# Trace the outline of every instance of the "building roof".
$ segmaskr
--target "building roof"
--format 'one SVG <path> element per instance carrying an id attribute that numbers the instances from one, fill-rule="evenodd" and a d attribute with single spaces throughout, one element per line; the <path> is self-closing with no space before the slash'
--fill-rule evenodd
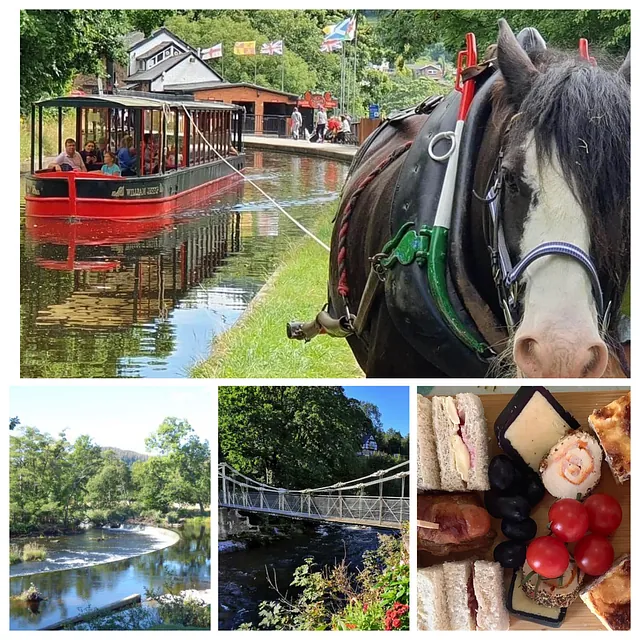
<path id="1" fill-rule="evenodd" d="M 433 68 L 439 71 L 442 71 L 441 67 L 437 64 L 433 63 L 429 63 L 420 65 L 416 64 L 407 64 L 406 67 L 412 70 L 420 70 L 428 68 Z"/>
<path id="2" fill-rule="evenodd" d="M 240 88 L 241 87 L 254 89 L 263 92 L 267 92 L 284 96 L 297 100 L 300 97 L 296 94 L 287 92 L 283 92 L 278 90 L 249 83 L 214 82 L 208 81 L 207 82 L 184 84 L 165 85 L 164 89 L 167 91 L 176 91 L 193 92 L 202 90 L 215 89 Z"/>
<path id="3" fill-rule="evenodd" d="M 156 36 L 161 33 L 163 33 L 182 45 L 188 50 L 192 51 L 193 53 L 197 53 L 196 50 L 187 43 L 178 37 L 166 28 L 162 27 L 153 32 L 147 37 L 136 41 L 129 47 L 128 51 L 130 52 L 138 48 L 149 41 Z M 130 34 L 129 34 L 124 38 L 127 39 Z"/>
<path id="4" fill-rule="evenodd" d="M 143 60 L 148 59 L 152 57 L 174 44 L 172 41 L 166 40 L 153 47 L 141 55 L 137 56 L 136 60 Z"/>
<path id="5" fill-rule="evenodd" d="M 143 70 L 125 78 L 125 82 L 129 84 L 154 80 L 161 76 L 163 72 L 167 71 L 194 54 L 188 52 L 176 56 L 172 56 L 164 60 L 160 63 L 147 70 Z"/>
<path id="6" fill-rule="evenodd" d="M 165 100 L 158 98 L 143 97 L 121 94 L 83 95 L 62 96 L 41 101 L 35 104 L 44 107 L 77 107 L 100 108 L 126 108 L 159 109 L 165 105 L 169 107 L 184 106 L 193 109 L 215 110 L 228 109 L 241 110 L 240 106 L 210 101 L 187 101 Z"/>

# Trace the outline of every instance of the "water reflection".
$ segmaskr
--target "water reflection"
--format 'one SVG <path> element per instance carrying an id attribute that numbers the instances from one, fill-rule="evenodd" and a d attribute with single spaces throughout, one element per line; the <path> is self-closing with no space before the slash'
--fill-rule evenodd
<path id="1" fill-rule="evenodd" d="M 79 613 L 88 607 L 97 608 L 139 592 L 144 599 L 145 589 L 160 589 L 171 574 L 176 576 L 176 585 L 181 589 L 207 589 L 211 588 L 210 573 L 210 531 L 208 522 L 189 522 L 180 533 L 182 539 L 174 545 L 165 549 L 134 558 L 81 569 L 47 572 L 31 576 L 15 577 L 10 579 L 10 596 L 17 596 L 34 583 L 47 599 L 36 607 L 32 607 L 14 597 L 10 597 L 10 629 L 38 629 Z"/>
<path id="2" fill-rule="evenodd" d="M 273 270 L 281 249 L 300 232 L 251 186 L 239 183 L 204 204 L 167 219 L 138 221 L 84 221 L 27 219 L 23 231 L 21 258 L 21 377 L 177 377 L 186 375 L 193 362 L 209 354 L 211 338 L 233 325 Z M 255 152 L 248 157 L 249 175 L 305 225 L 312 223 L 320 204 L 335 199 L 348 167 L 328 160 Z"/>

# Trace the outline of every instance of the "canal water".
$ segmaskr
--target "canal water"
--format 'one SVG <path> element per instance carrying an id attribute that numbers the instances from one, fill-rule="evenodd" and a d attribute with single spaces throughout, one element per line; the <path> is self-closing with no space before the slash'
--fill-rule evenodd
<path id="1" fill-rule="evenodd" d="M 57 542 L 47 541 L 46 545 L 58 560 L 59 566 L 82 566 L 65 570 L 48 570 L 32 575 L 13 575 L 20 570 L 20 564 L 11 567 L 10 592 L 10 629 L 38 629 L 86 611 L 113 603 L 130 595 L 139 594 L 145 599 L 145 589 L 163 590 L 165 583 L 172 582 L 177 589 L 211 589 L 210 566 L 210 523 L 197 519 L 187 522 L 184 528 L 179 531 L 178 541 L 160 550 L 149 551 L 173 538 L 174 532 L 170 531 L 145 537 L 134 533 L 120 533 L 120 538 L 106 530 L 94 530 L 74 536 L 60 537 Z M 16 597 L 28 588 L 32 582 L 46 598 L 35 609 Z M 121 557 L 132 553 L 143 553 L 135 557 L 113 561 L 113 557 Z M 86 565 L 99 560 L 101 556 L 104 564 Z M 38 563 L 28 563 L 30 569 Z"/>
<path id="2" fill-rule="evenodd" d="M 332 566 L 344 559 L 355 573 L 362 565 L 363 552 L 378 548 L 378 534 L 399 534 L 393 531 L 352 525 L 325 524 L 285 539 L 281 539 L 263 547 L 232 550 L 229 542 L 219 543 L 218 568 L 218 628 L 222 630 L 237 629 L 241 624 L 250 622 L 257 626 L 260 620 L 257 609 L 263 600 L 276 600 L 277 596 L 267 580 L 266 570 L 273 577 L 275 571 L 278 586 L 281 592 L 293 593 L 289 586 L 294 570 L 303 564 L 306 557 L 313 557 L 318 566 Z"/>
<path id="3" fill-rule="evenodd" d="M 184 210 L 169 218 L 134 222 L 46 220 L 21 220 L 21 377 L 186 377 L 191 367 L 210 353 L 212 339 L 233 325 L 274 270 L 282 251 L 302 233 L 251 185 L 239 182 L 195 209 Z M 324 204 L 337 199 L 349 166 L 329 160 L 255 151 L 248 153 L 246 173 L 298 220 L 313 228 Z"/>

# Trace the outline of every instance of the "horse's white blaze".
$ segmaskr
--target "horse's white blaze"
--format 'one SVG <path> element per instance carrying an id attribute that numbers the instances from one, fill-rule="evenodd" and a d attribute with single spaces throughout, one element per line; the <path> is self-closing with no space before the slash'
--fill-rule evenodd
<path id="1" fill-rule="evenodd" d="M 534 340 L 539 346 L 536 365 L 531 373 L 536 373 L 540 366 L 540 371 L 551 371 L 560 378 L 588 363 L 588 351 L 593 345 L 602 344 L 599 336 L 597 311 L 589 278 L 583 266 L 574 259 L 563 256 L 546 256 L 532 263 L 523 274 L 525 285 L 523 319 L 515 338 L 524 337 Z M 538 163 L 536 146 L 531 135 L 527 145 L 523 179 L 533 191 L 532 204 L 525 220 L 520 247 L 521 257 L 545 241 L 563 241 L 573 243 L 589 254 L 590 234 L 586 216 L 565 180 L 555 152 L 550 163 Z"/>

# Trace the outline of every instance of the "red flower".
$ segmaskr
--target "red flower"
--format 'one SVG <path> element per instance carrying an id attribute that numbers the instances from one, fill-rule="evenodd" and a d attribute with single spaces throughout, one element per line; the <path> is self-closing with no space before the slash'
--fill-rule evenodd
<path id="1" fill-rule="evenodd" d="M 363 606 L 363 612 L 365 612 L 366 613 L 368 609 L 368 603 L 364 603 Z"/>
<path id="2" fill-rule="evenodd" d="M 398 629 L 402 626 L 403 622 L 402 618 L 408 613 L 409 607 L 397 601 L 385 614 L 385 630 L 389 630 Z"/>
<path id="3" fill-rule="evenodd" d="M 346 623 L 346 627 L 349 629 L 355 629 L 356 627 L 357 626 L 353 623 Z"/>

